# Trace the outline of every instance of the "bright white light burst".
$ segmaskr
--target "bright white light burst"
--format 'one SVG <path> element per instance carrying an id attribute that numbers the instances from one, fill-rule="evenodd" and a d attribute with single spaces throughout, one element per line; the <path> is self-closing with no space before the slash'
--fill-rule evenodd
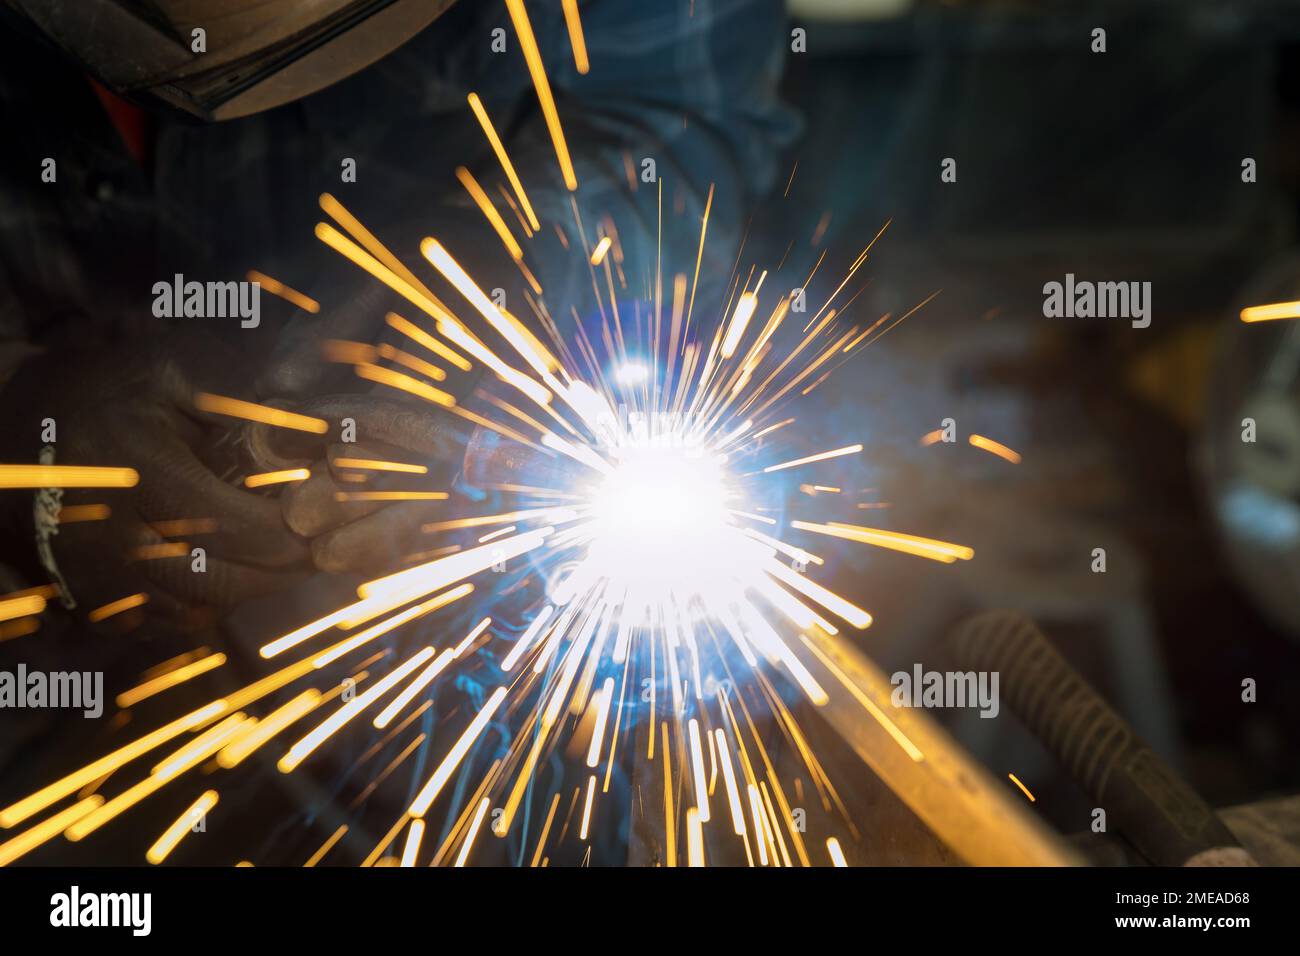
<path id="1" fill-rule="evenodd" d="M 648 597 L 667 599 L 674 593 L 686 599 L 727 582 L 736 571 L 737 555 L 753 554 L 753 542 L 736 527 L 728 506 L 738 494 L 728 486 L 723 458 L 709 449 L 672 440 L 659 442 L 644 441 L 617 448 L 613 470 L 595 482 L 592 498 L 593 536 L 587 559 L 616 590 L 650 591 Z"/>

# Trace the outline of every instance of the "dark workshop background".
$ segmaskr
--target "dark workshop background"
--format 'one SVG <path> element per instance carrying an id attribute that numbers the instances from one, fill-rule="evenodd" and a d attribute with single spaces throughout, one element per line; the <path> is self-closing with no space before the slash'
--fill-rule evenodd
<path id="1" fill-rule="evenodd" d="M 890 452 L 879 454 L 879 494 L 894 504 L 890 526 L 974 545 L 979 559 L 960 569 L 964 595 L 953 594 L 952 569 L 861 563 L 870 608 L 880 613 L 864 644 L 890 671 L 918 660 L 940 667 L 936 634 L 967 606 L 1014 606 L 1033 614 L 1059 648 L 1216 807 L 1293 793 L 1300 782 L 1300 638 L 1294 615 L 1300 592 L 1294 539 L 1288 556 L 1252 565 L 1253 543 L 1216 518 L 1216 488 L 1223 475 L 1211 422 L 1229 419 L 1282 332 L 1239 323 L 1237 309 L 1293 287 L 1300 161 L 1300 9 L 1295 5 L 1232 3 L 864 3 L 808 0 L 793 5 L 808 51 L 790 55 L 784 91 L 804 116 L 804 136 L 787 158 L 794 180 L 754 221 L 780 257 L 789 235 L 809 261 L 824 248 L 843 266 L 890 220 L 868 266 L 871 284 L 854 306 L 858 321 L 905 310 L 941 288 L 936 300 L 858 358 L 853 375 L 834 375 L 820 396 Z M 1029 735 L 1014 733 L 1014 721 L 962 719 L 954 729 L 997 774 L 1013 770 L 1038 794 L 1038 808 L 1066 831 L 1087 827 L 1083 794 Z M 1044 319 L 1042 285 L 1069 274 L 1091 279 L 1152 282 L 1153 324 L 1136 330 L 1122 319 Z M 948 418 L 1023 452 L 1017 467 L 968 448 L 919 448 L 917 438 Z M 1243 705 L 1240 681 L 1250 676 L 1259 682 L 1259 702 Z M 1090 572 L 1090 553 L 1107 548 L 1107 575 Z M 941 183 L 940 162 L 957 159 L 957 183 Z M 1242 158 L 1257 160 L 1258 182 L 1242 183 Z M 1090 50 L 1095 27 L 1106 29 L 1106 53 Z"/>

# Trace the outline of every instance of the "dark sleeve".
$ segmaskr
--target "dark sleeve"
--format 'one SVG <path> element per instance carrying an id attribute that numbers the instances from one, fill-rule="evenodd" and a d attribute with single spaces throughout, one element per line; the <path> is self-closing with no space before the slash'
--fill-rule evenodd
<path id="1" fill-rule="evenodd" d="M 527 4 L 555 97 L 579 186 L 572 194 L 561 182 L 556 154 L 507 14 L 493 16 L 507 32 L 509 51 L 484 65 L 484 75 L 501 77 L 482 94 L 490 112 L 516 93 L 519 112 L 502 135 L 543 225 L 543 234 L 526 246 L 528 259 L 535 259 L 551 308 L 591 291 L 591 277 L 584 257 L 570 253 L 579 238 L 574 212 L 575 201 L 588 246 L 595 245 L 603 220 L 615 224 L 630 293 L 646 292 L 658 255 L 662 255 L 663 288 L 671 290 L 673 274 L 694 272 L 702 214 L 711 186 L 713 195 L 701 282 L 729 277 L 746 211 L 774 184 L 781 149 L 798 133 L 797 117 L 780 101 L 777 88 L 789 39 L 783 5 L 777 0 L 590 0 L 579 5 L 591 71 L 578 74 L 560 4 Z M 562 256 L 554 247 L 554 223 L 562 227 L 571 246 Z M 500 175 L 492 158 L 479 165 L 490 179 Z M 651 159 L 658 182 L 643 182 L 646 161 Z"/>
<path id="2" fill-rule="evenodd" d="M 721 222 L 735 220 L 773 184 L 779 150 L 790 142 L 797 128 L 793 116 L 776 94 L 788 39 L 780 0 L 683 0 L 648 4 L 635 0 L 593 0 L 580 6 L 591 66 L 586 76 L 577 73 L 562 16 L 551 11 L 547 22 L 551 79 L 560 100 L 561 117 L 572 114 L 580 183 L 590 202 L 599 202 L 609 191 L 622 192 L 627 180 L 622 153 L 629 152 L 634 160 L 654 158 L 661 178 L 686 192 L 701 208 L 709 183 L 717 184 L 713 207 Z M 541 116 L 534 116 L 531 126 L 540 125 Z"/>

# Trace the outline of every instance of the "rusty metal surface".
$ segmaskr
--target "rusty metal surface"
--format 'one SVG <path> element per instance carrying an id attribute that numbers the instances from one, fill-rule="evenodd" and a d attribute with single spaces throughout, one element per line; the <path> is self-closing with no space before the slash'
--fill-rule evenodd
<path id="1" fill-rule="evenodd" d="M 807 638 L 812 653 L 802 658 L 817 680 L 829 686 L 842 682 L 851 695 L 834 695 L 819 713 L 898 797 L 962 860 L 970 865 L 1013 866 L 1074 865 L 1083 859 L 1061 838 L 1025 809 L 982 767 L 975 763 L 941 727 L 920 710 L 893 708 L 890 702 L 892 687 L 884 671 L 840 640 L 818 633 Z"/>

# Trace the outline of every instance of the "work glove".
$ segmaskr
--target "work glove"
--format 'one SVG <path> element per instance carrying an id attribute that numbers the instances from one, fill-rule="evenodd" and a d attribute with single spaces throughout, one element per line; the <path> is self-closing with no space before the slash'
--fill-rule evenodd
<path id="1" fill-rule="evenodd" d="M 354 571 L 369 576 L 403 565 L 444 543 L 423 526 L 465 513 L 467 501 L 454 492 L 465 450 L 475 426 L 451 412 L 386 385 L 363 380 L 337 354 L 340 348 L 392 348 L 443 369 L 446 379 L 428 380 L 418 371 L 372 354 L 370 359 L 453 395 L 458 404 L 471 403 L 484 370 L 477 360 L 467 372 L 395 330 L 385 319 L 390 312 L 431 333 L 435 321 L 379 280 L 327 249 L 317 251 L 331 266 L 305 288 L 319 303 L 319 313 L 295 315 L 284 327 L 255 384 L 262 401 L 291 403 L 296 410 L 334 422 L 352 420 L 351 439 L 318 449 L 313 461 L 296 461 L 290 452 L 281 457 L 282 467 L 310 467 L 311 479 L 286 487 L 280 495 L 285 523 L 296 533 L 309 539 L 316 568 L 337 573 Z M 430 204 L 427 214 L 375 227 L 375 233 L 412 272 L 443 296 L 454 310 L 473 313 L 418 252 L 422 237 L 435 234 L 451 244 L 462 265 L 488 289 L 505 286 L 509 303 L 526 310 L 523 278 L 482 216 L 462 192 Z M 360 459 L 416 465 L 428 470 L 423 474 L 358 469 L 337 463 Z M 374 492 L 446 492 L 454 497 L 446 500 L 360 500 Z"/>
<path id="2" fill-rule="evenodd" d="M 331 444 L 315 462 L 294 462 L 311 468 L 310 480 L 285 488 L 281 496 L 286 523 L 298 534 L 310 538 L 314 563 L 320 570 L 374 575 L 411 562 L 453 540 L 467 547 L 497 525 L 449 538 L 433 525 L 461 516 L 492 513 L 491 484 L 536 482 L 557 456 L 548 450 L 539 452 L 391 387 L 359 380 L 346 362 L 330 361 L 332 346 L 394 347 L 443 369 L 448 378 L 430 383 L 476 413 L 532 434 L 532 430 L 483 401 L 479 390 L 503 391 L 477 358 L 469 371 L 460 370 L 396 330 L 384 320 L 391 310 L 425 331 L 434 330 L 434 320 L 372 276 L 340 258 L 306 290 L 321 304 L 319 314 L 295 316 L 286 326 L 256 381 L 262 400 L 291 402 L 296 409 L 334 423 L 350 417 L 355 423 L 356 444 Z M 483 216 L 461 190 L 432 203 L 426 217 L 408 218 L 375 230 L 378 238 L 508 363 L 526 366 L 418 252 L 423 236 L 435 237 L 488 294 L 536 329 L 528 299 L 535 293 Z M 528 260 L 557 301 L 582 305 L 581 291 L 592 284 L 583 249 L 565 246 L 553 229 L 543 230 L 528 243 Z M 351 469 L 336 465 L 339 458 L 388 460 L 424 465 L 428 474 L 417 476 Z M 355 493 L 381 490 L 446 491 L 452 496 L 446 501 L 360 501 Z M 395 364 L 394 370 L 420 378 L 419 373 Z M 570 321 L 566 312 L 555 320 L 564 328 Z"/>
<path id="3" fill-rule="evenodd" d="M 280 501 L 285 525 L 311 542 L 311 553 L 316 567 L 324 571 L 378 574 L 414 560 L 440 543 L 423 526 L 451 517 L 461 507 L 453 498 L 469 427 L 431 404 L 372 393 L 338 395 L 308 400 L 297 407 L 304 413 L 333 422 L 350 421 L 349 440 L 327 444 L 315 461 L 307 462 L 312 477 L 284 489 Z M 424 470 L 420 473 L 385 470 L 356 462 L 409 466 Z M 447 498 L 424 498 L 431 493 L 447 494 Z"/>
<path id="4" fill-rule="evenodd" d="M 201 391 L 237 398 L 252 398 L 240 381 L 247 364 L 208 334 L 175 334 L 108 349 L 52 352 L 26 362 L 5 387 L 2 398 L 5 420 L 0 446 L 5 463 L 37 463 L 43 455 L 53 464 L 132 467 L 139 473 L 138 485 L 120 489 L 90 488 L 34 493 L 45 501 L 45 519 L 36 518 L 32 490 L 0 490 L 0 518 L 21 544 L 10 552 L 33 554 L 34 577 L 55 580 L 65 605 L 84 615 L 126 596 L 145 594 L 151 610 L 179 616 L 196 607 L 226 608 L 249 597 L 286 586 L 308 568 L 308 545 L 285 525 L 276 499 L 240 488 L 213 471 L 210 452 L 244 425 L 240 420 L 196 411 L 195 394 Z M 86 521 L 88 505 L 107 505 L 108 516 Z M 42 557 L 37 536 L 48 544 Z"/>

